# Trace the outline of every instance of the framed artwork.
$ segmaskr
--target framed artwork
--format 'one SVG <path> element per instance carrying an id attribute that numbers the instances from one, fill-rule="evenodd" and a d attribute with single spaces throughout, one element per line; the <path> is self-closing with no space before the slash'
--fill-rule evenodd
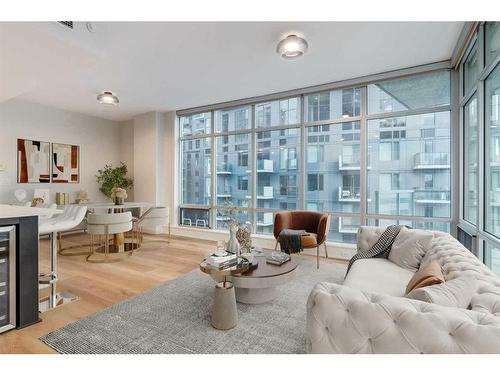
<path id="1" fill-rule="evenodd" d="M 17 183 L 50 183 L 50 143 L 48 142 L 36 141 L 24 139 L 17 139 L 17 154 L 18 166 Z"/>
<path id="2" fill-rule="evenodd" d="M 52 143 L 52 183 L 78 183 L 80 178 L 79 173 L 79 145 L 72 145 L 56 143 Z"/>

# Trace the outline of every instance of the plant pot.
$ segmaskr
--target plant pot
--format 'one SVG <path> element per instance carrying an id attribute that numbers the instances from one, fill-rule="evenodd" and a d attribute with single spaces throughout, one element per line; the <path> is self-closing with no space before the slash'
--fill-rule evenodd
<path id="1" fill-rule="evenodd" d="M 114 201 L 115 205 L 123 205 L 124 203 L 124 199 L 122 198 L 114 198 Z"/>

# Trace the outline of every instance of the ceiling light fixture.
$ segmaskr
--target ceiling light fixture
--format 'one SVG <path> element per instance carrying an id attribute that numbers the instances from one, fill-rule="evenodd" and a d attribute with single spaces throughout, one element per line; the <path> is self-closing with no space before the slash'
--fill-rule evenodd
<path id="1" fill-rule="evenodd" d="M 279 42 L 277 46 L 277 53 L 282 57 L 286 59 L 292 59 L 300 57 L 306 53 L 308 49 L 308 44 L 306 40 L 293 34 L 288 36 Z"/>
<path id="2" fill-rule="evenodd" d="M 119 102 L 119 101 L 118 97 L 111 92 L 109 91 L 104 91 L 104 92 L 98 95 L 97 98 L 100 104 L 111 105 L 112 105 L 116 106 Z"/>

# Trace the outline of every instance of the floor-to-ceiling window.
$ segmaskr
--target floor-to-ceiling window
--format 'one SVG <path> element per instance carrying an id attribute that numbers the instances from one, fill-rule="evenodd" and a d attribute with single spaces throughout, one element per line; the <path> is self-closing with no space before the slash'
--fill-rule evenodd
<path id="1" fill-rule="evenodd" d="M 462 229 L 477 238 L 476 252 L 479 257 L 498 274 L 500 274 L 500 132 L 500 22 L 487 22 L 479 25 L 465 52 L 460 66 L 461 98 L 461 126 L 462 132 L 461 153 L 462 159 L 461 210 L 460 225 Z"/>
<path id="2" fill-rule="evenodd" d="M 305 93 L 280 98 L 276 95 L 270 100 L 250 100 L 233 107 L 214 106 L 214 110 L 179 112 L 182 180 L 179 185 L 182 192 L 180 225 L 227 229 L 227 206 L 243 221 L 251 224 L 256 234 L 272 235 L 274 213 L 280 210 L 312 210 L 330 213 L 332 217 L 329 241 L 355 244 L 357 228 L 363 224 L 383 225 L 398 222 L 418 227 L 450 231 L 451 213 L 451 180 L 452 162 L 450 147 L 451 128 L 450 71 L 441 68 L 395 78 L 316 92 L 311 88 Z"/>

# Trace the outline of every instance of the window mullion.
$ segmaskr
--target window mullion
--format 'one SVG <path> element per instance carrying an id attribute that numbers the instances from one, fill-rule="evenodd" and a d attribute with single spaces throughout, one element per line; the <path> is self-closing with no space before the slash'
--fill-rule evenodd
<path id="1" fill-rule="evenodd" d="M 305 119 L 305 102 L 303 94 L 300 98 L 300 116 L 301 120 L 300 133 L 300 160 L 299 183 L 299 209 L 305 210 L 306 206 L 305 202 L 306 192 L 306 137 L 306 130 L 304 125 Z"/>
<path id="2" fill-rule="evenodd" d="M 361 89 L 361 97 L 360 110 L 361 114 L 360 127 L 360 193 L 360 225 L 366 225 L 367 199 L 367 187 L 368 179 L 367 172 L 368 144 L 367 135 L 368 137 L 367 120 L 367 87 L 363 86 Z"/>

